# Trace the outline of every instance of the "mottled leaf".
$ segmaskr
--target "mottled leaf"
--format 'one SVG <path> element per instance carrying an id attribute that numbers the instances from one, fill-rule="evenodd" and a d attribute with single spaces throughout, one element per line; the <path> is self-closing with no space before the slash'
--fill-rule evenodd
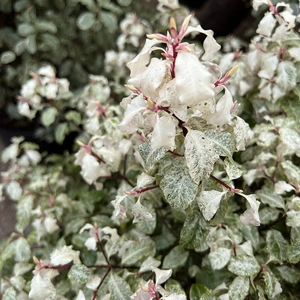
<path id="1" fill-rule="evenodd" d="M 230 284 L 228 293 L 230 298 L 228 299 L 242 300 L 246 299 L 245 298 L 248 294 L 250 286 L 250 282 L 248 277 L 242 276 L 237 276 L 237 278 L 236 276 L 231 284 Z"/>
<path id="2" fill-rule="evenodd" d="M 189 130 L 186 136 L 184 144 L 185 148 L 185 156 L 187 165 L 191 176 L 193 180 L 198 185 L 203 178 L 208 178 L 212 171 L 215 163 L 219 156 L 215 152 L 214 145 L 213 141 L 209 138 L 207 138 L 205 134 L 199 131 L 195 130 Z"/>
<path id="3" fill-rule="evenodd" d="M 180 244 L 184 247 L 188 249 L 192 249 L 199 248 L 204 242 L 209 232 L 209 227 L 207 223 L 200 212 L 195 212 L 187 216 L 180 234 Z"/>
<path id="4" fill-rule="evenodd" d="M 198 191 L 198 186 L 193 182 L 183 157 L 177 157 L 173 159 L 173 163 L 167 167 L 165 171 L 164 176 L 160 183 L 160 187 L 162 190 L 166 200 L 173 208 L 180 210 L 185 210 L 192 202 L 195 198 Z"/>
<path id="5" fill-rule="evenodd" d="M 270 229 L 267 233 L 266 239 L 267 245 L 267 250 L 270 254 L 270 260 L 273 260 L 281 262 L 285 261 L 287 258 L 288 243 L 283 236 L 282 233 L 276 230 Z"/>
<path id="6" fill-rule="evenodd" d="M 108 287 L 110 292 L 116 300 L 129 300 L 132 293 L 130 289 L 130 287 L 126 281 L 119 276 L 115 274 L 115 273 L 111 271 L 108 283 Z"/>
<path id="7" fill-rule="evenodd" d="M 227 192 L 221 192 L 213 190 L 209 191 L 201 191 L 199 195 L 196 197 L 198 205 L 205 219 L 208 221 L 214 216 L 218 209 L 220 205 L 220 203 L 223 197 Z"/>
<path id="8" fill-rule="evenodd" d="M 229 263 L 227 267 L 229 271 L 236 275 L 243 276 L 251 276 L 258 273 L 260 269 L 260 267 L 258 263 L 255 258 L 256 257 L 243 255 L 243 256 L 236 257 L 232 256 Z"/>
<path id="9" fill-rule="evenodd" d="M 189 254 L 181 245 L 174 247 L 165 257 L 163 263 L 163 269 L 176 269 L 184 266 Z"/>

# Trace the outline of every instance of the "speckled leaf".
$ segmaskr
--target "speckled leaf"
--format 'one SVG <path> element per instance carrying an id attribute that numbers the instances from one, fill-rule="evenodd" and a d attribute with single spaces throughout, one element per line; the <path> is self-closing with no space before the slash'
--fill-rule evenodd
<path id="1" fill-rule="evenodd" d="M 222 198 L 227 192 L 221 192 L 213 190 L 209 191 L 201 191 L 199 195 L 198 197 L 197 195 L 197 202 L 200 209 L 203 214 L 204 218 L 208 221 L 213 218 L 213 217 L 217 211 L 220 205 Z"/>
<path id="2" fill-rule="evenodd" d="M 234 274 L 236 275 L 243 276 L 251 276 L 259 272 L 260 268 L 260 267 L 254 256 L 248 256 L 245 255 L 237 257 L 232 256 L 228 265 L 228 270 Z"/>
<path id="3" fill-rule="evenodd" d="M 288 248 L 288 250 L 287 254 L 289 262 L 293 263 L 294 264 L 298 263 L 300 260 L 300 238 L 299 238 L 295 240 L 294 240 Z"/>
<path id="4" fill-rule="evenodd" d="M 217 270 L 221 269 L 226 266 L 230 259 L 231 255 L 231 250 L 227 248 L 219 247 L 221 248 L 217 248 L 215 251 L 211 251 L 208 255 L 209 260 L 211 264 L 211 266 L 213 270 Z"/>
<path id="5" fill-rule="evenodd" d="M 269 270 L 264 270 L 262 273 L 263 278 L 265 283 L 265 292 L 270 299 L 274 299 L 274 297 L 278 294 L 282 292 L 282 289 L 278 280 L 273 273 Z"/>
<path id="6" fill-rule="evenodd" d="M 73 265 L 70 270 L 68 274 L 68 278 L 69 278 L 71 282 L 81 285 L 85 284 L 89 279 L 91 275 L 91 270 L 89 269 L 84 265 Z"/>
<path id="7" fill-rule="evenodd" d="M 186 160 L 190 175 L 195 183 L 199 184 L 202 179 L 208 178 L 212 171 L 215 163 L 218 158 L 218 156 L 215 152 L 214 148 L 214 144 L 212 140 L 206 137 L 204 133 L 196 130 L 189 130 L 186 136 L 184 144 L 185 148 L 185 154 Z"/>
<path id="8" fill-rule="evenodd" d="M 156 250 L 155 245 L 155 243 L 149 238 L 145 238 L 139 241 L 133 241 L 130 245 L 126 250 L 122 256 L 122 265 L 128 266 L 129 265 L 140 265 L 140 262 L 144 260 L 146 258 L 150 256 L 154 256 Z"/>
<path id="9" fill-rule="evenodd" d="M 22 198 L 19 202 L 19 204 L 17 207 L 17 221 L 16 228 L 19 232 L 23 232 L 24 229 L 29 225 L 32 211 L 34 196 L 32 195 L 26 195 L 26 196 Z"/>
<path id="10" fill-rule="evenodd" d="M 270 260 L 274 260 L 277 261 L 282 262 L 287 259 L 288 242 L 286 241 L 281 232 L 272 229 L 267 232 L 266 240 L 267 244 L 267 250 L 270 254 Z"/>
<path id="11" fill-rule="evenodd" d="M 139 145 L 138 149 L 138 153 L 139 153 L 142 160 L 142 164 L 146 172 L 150 171 L 155 165 L 155 164 L 165 156 L 166 150 L 163 148 L 158 148 L 153 150 L 151 147 L 151 145 L 150 141 L 149 141 Z"/>
<path id="12" fill-rule="evenodd" d="M 163 263 L 163 269 L 174 269 L 182 267 L 185 263 L 187 259 L 189 254 L 181 245 L 174 247 L 165 257 Z"/>
<path id="13" fill-rule="evenodd" d="M 25 238 L 21 237 L 19 238 L 18 238 L 15 244 L 15 260 L 18 262 L 27 262 L 31 257 L 32 256 L 30 246 L 28 242 Z"/>
<path id="14" fill-rule="evenodd" d="M 228 290 L 229 298 L 229 299 L 242 300 L 246 299 L 245 298 L 248 294 L 250 286 L 250 282 L 248 277 L 241 276 L 237 276 L 233 281 L 229 287 L 229 292 Z"/>
<path id="15" fill-rule="evenodd" d="M 204 242 L 209 232 L 209 227 L 207 223 L 201 213 L 197 212 L 193 212 L 195 213 L 188 215 L 184 223 L 180 236 L 180 244 L 184 246 L 184 247 L 188 249 L 192 249 L 199 248 Z"/>
<path id="16" fill-rule="evenodd" d="M 108 283 L 108 287 L 110 292 L 113 296 L 115 300 L 129 300 L 132 293 L 129 286 L 126 281 L 119 276 L 115 274 L 115 273 L 111 271 L 110 276 Z"/>
<path id="17" fill-rule="evenodd" d="M 219 132 L 211 130 L 209 130 L 205 132 L 205 136 L 206 136 L 213 142 L 215 151 L 217 155 L 222 156 L 226 156 L 230 158 L 231 158 L 232 155 L 234 150 L 235 150 L 235 146 L 232 139 L 231 134 L 227 132 Z"/>
<path id="18" fill-rule="evenodd" d="M 160 183 L 160 187 L 162 190 L 166 200 L 173 208 L 180 210 L 185 210 L 192 202 L 195 198 L 198 190 L 198 186 L 193 182 L 188 169 L 186 165 L 184 157 L 176 157 L 173 161 L 173 163 L 166 168 L 164 176 Z"/>
<path id="19" fill-rule="evenodd" d="M 237 164 L 233 161 L 227 158 L 224 161 L 225 169 L 227 174 L 230 181 L 238 178 L 242 176 L 243 172 L 241 168 L 240 168 L 238 164 Z"/>

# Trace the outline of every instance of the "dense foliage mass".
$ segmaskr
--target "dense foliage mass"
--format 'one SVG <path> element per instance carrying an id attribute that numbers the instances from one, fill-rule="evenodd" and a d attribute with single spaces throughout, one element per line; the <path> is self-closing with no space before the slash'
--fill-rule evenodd
<path id="1" fill-rule="evenodd" d="M 225 39 L 222 46 L 214 39 L 212 31 L 203 29 L 191 15 L 174 1 L 159 1 L 155 19 L 161 21 L 158 27 L 163 28 L 168 17 L 169 27 L 166 35 L 159 33 L 149 34 L 151 25 L 134 14 L 128 14 L 120 24 L 123 33 L 117 37 L 118 51 L 106 50 L 104 68 L 110 75 L 89 75 L 89 84 L 73 92 L 68 79 L 58 77 L 52 64 L 41 65 L 22 86 L 18 100 L 18 113 L 42 125 L 39 133 L 61 144 L 71 132 L 77 132 L 77 142 L 72 153 L 56 154 L 40 153 L 36 144 L 26 142 L 22 137 L 15 137 L 10 145 L 2 154 L 2 160 L 9 166 L 1 175 L 0 191 L 17 202 L 17 222 L 15 232 L 1 244 L 0 266 L 2 275 L 1 290 L 4 299 L 127 299 L 140 300 L 161 299 L 176 300 L 193 299 L 299 299 L 300 261 L 300 163 L 299 85 L 300 39 L 297 16 L 290 5 L 282 2 L 274 5 L 269 0 L 253 0 L 253 9 L 267 9 L 249 48 L 241 52 L 242 42 L 231 38 Z M 96 15 L 88 11 L 78 24 L 96 24 Z M 191 38 L 198 34 L 206 36 L 203 45 L 193 44 Z M 141 43 L 141 37 L 147 35 L 146 41 Z"/>

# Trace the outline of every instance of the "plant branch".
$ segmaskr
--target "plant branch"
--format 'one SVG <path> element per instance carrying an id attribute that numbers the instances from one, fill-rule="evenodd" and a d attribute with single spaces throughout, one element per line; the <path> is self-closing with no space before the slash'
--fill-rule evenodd
<path id="1" fill-rule="evenodd" d="M 241 193 L 242 191 L 243 190 L 233 188 L 228 185 L 223 181 L 219 179 L 212 175 L 210 175 L 210 177 L 223 186 L 227 189 L 234 194 L 237 193 Z"/>

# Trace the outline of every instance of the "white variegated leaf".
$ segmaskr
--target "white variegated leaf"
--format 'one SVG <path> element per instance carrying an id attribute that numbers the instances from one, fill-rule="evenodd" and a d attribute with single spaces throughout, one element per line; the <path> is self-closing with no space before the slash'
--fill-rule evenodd
<path id="1" fill-rule="evenodd" d="M 152 58 L 149 65 L 145 71 L 137 76 L 133 78 L 129 79 L 128 83 L 136 88 L 141 91 L 144 95 L 153 99 L 154 99 L 158 92 L 158 88 L 163 85 L 166 79 L 166 64 L 165 60 L 161 60 L 157 58 Z"/>
<path id="2" fill-rule="evenodd" d="M 221 269 L 226 266 L 230 259 L 231 255 L 231 250 L 223 247 L 220 247 L 215 250 L 210 252 L 208 255 L 209 260 L 212 268 L 213 270 L 217 270 Z"/>
<path id="3" fill-rule="evenodd" d="M 204 41 L 203 45 L 205 53 L 204 54 L 202 57 L 203 60 L 211 60 L 216 52 L 221 49 L 221 47 L 216 41 L 213 37 L 213 33 L 214 34 L 212 30 L 204 30 L 200 25 L 196 25 L 198 26 L 196 27 L 189 26 L 186 31 L 184 36 L 189 34 L 192 32 L 197 32 L 205 34 L 207 36 Z"/>
<path id="4" fill-rule="evenodd" d="M 176 119 L 169 115 L 165 115 L 161 117 L 160 118 L 157 114 L 157 120 L 152 133 L 151 140 L 151 145 L 152 149 L 163 148 L 167 150 L 173 150 L 175 147 L 175 142 L 176 126 L 178 122 Z"/>
<path id="5" fill-rule="evenodd" d="M 248 195 L 243 194 L 241 193 L 237 193 L 241 196 L 245 198 L 250 206 L 240 217 L 241 221 L 245 224 L 251 224 L 255 226 L 259 226 L 260 224 L 260 220 L 258 212 L 260 202 L 256 200 L 256 196 L 254 194 Z"/>
<path id="6" fill-rule="evenodd" d="M 196 199 L 199 207 L 205 219 L 208 221 L 214 216 L 218 209 L 223 196 L 226 194 L 226 190 L 225 192 L 221 192 L 213 190 L 209 191 L 201 191 L 199 195 Z"/>
<path id="7" fill-rule="evenodd" d="M 230 122 L 232 116 L 231 115 L 231 111 L 234 105 L 231 93 L 229 91 L 225 86 L 224 88 L 225 92 L 224 94 L 219 100 L 216 105 L 216 108 L 214 113 L 209 117 L 207 121 L 211 124 L 217 125 L 218 126 L 222 126 Z"/>
<path id="8" fill-rule="evenodd" d="M 185 156 L 190 175 L 195 183 L 199 184 L 202 179 L 208 178 L 211 173 L 213 169 L 214 165 L 218 158 L 218 156 L 215 151 L 213 141 L 209 138 L 202 132 L 197 130 L 189 130 L 185 138 L 184 147 L 185 145 Z"/>
<path id="9" fill-rule="evenodd" d="M 244 300 L 245 298 L 248 294 L 250 286 L 250 282 L 248 277 L 244 276 L 236 276 L 233 281 L 229 287 L 229 291 L 228 291 L 230 299 L 229 297 L 229 299 Z"/>
<path id="10" fill-rule="evenodd" d="M 198 185 L 193 182 L 188 169 L 186 165 L 184 157 L 176 157 L 171 165 L 168 166 L 164 172 L 164 177 L 160 183 L 160 187 L 162 190 L 166 200 L 173 208 L 180 210 L 185 210 L 192 202 L 195 198 L 198 190 Z"/>
<path id="11" fill-rule="evenodd" d="M 144 46 L 140 53 L 131 61 L 127 64 L 127 66 L 130 70 L 130 76 L 131 78 L 135 77 L 140 74 L 146 70 L 146 65 L 149 63 L 150 55 L 153 49 L 150 49 L 156 44 L 160 43 L 162 42 L 156 39 L 146 39 L 145 45 Z"/>
<path id="12" fill-rule="evenodd" d="M 140 112 L 146 109 L 146 102 L 144 99 L 142 93 L 130 101 L 132 102 L 127 105 L 125 112 L 124 117 L 121 123 L 118 125 L 119 129 L 128 133 L 133 133 L 138 129 L 137 125 L 134 121 L 135 116 Z"/>
<path id="13" fill-rule="evenodd" d="M 178 98 L 180 103 L 185 105 L 191 107 L 195 106 L 201 102 L 214 97 L 214 86 L 211 82 L 212 76 L 203 64 L 200 62 L 195 54 L 186 52 L 179 52 L 177 56 L 175 67 L 175 79 L 177 88 Z"/>

